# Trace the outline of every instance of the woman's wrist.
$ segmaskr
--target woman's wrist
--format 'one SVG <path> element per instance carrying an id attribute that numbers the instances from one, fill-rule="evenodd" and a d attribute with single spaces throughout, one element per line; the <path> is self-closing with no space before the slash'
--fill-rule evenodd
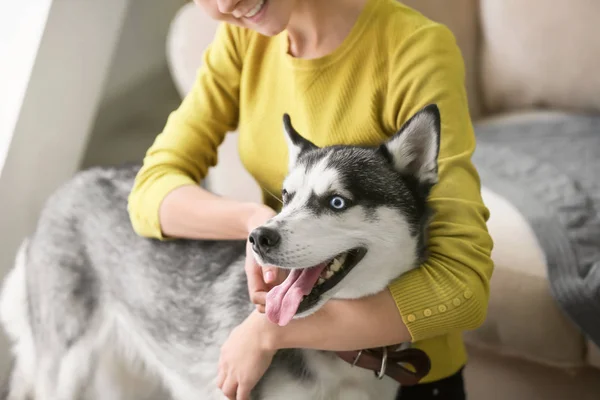
<path id="1" fill-rule="evenodd" d="M 259 343 L 259 347 L 267 351 L 276 351 L 282 349 L 281 343 L 280 338 L 281 340 L 280 334 L 282 331 L 279 326 L 269 321 L 265 314 L 255 310 L 249 317 L 252 321 L 256 331 L 255 330 L 256 337 Z"/>
<path id="2" fill-rule="evenodd" d="M 159 219 L 162 231 L 165 236 L 194 239 L 214 239 L 218 240 L 237 239 L 246 239 L 251 230 L 263 223 L 266 217 L 276 214 L 263 204 L 239 201 L 218 196 L 195 185 L 185 185 L 175 189 L 166 196 L 159 209 Z"/>
<path id="3" fill-rule="evenodd" d="M 265 205 L 257 203 L 246 203 L 246 213 L 243 220 L 248 234 L 249 234 L 256 228 L 263 224 L 277 214 L 276 212 L 269 207 Z"/>

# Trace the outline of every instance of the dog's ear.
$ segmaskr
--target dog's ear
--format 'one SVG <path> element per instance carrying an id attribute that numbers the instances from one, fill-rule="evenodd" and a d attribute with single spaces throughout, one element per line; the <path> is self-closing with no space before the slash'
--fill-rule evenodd
<path id="1" fill-rule="evenodd" d="M 290 116 L 286 113 L 283 117 L 283 124 L 285 135 L 286 140 L 288 148 L 289 160 L 289 166 L 290 170 L 295 164 L 300 154 L 306 151 L 317 149 L 318 147 L 308 140 L 304 138 L 296 131 L 292 125 Z"/>
<path id="2" fill-rule="evenodd" d="M 438 165 L 437 160 L 439 151 L 440 135 L 441 128 L 440 113 L 437 105 L 433 104 L 425 107 L 419 111 L 408 120 L 395 135 L 380 147 L 380 151 L 392 162 L 396 170 L 402 173 L 416 178 L 421 185 L 432 186 L 438 182 Z"/>

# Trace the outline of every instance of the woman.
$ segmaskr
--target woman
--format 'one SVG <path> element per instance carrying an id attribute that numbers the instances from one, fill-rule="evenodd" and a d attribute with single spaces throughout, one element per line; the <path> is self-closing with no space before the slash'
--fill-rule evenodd
<path id="1" fill-rule="evenodd" d="M 266 291 L 280 280 L 275 270 L 260 270 L 249 253 L 246 264 L 251 298 L 258 309 L 231 333 L 221 352 L 219 386 L 229 399 L 245 399 L 268 367 L 277 348 L 296 347 L 338 351 L 385 346 L 410 341 L 429 354 L 433 367 L 421 384 L 401 391 L 399 399 L 464 399 L 462 369 L 467 361 L 461 332 L 478 327 L 485 318 L 492 265 L 490 255 L 492 244 L 485 225 L 489 214 L 480 197 L 479 177 L 470 160 L 475 144 L 464 85 L 464 68 L 461 54 L 449 29 L 392 0 L 195 0 L 212 17 L 223 22 L 205 56 L 192 91 L 169 118 L 165 128 L 148 151 L 129 200 L 130 218 L 138 235 L 160 238 L 246 239 L 250 231 L 273 216 L 279 204 L 269 193 L 278 193 L 287 171 L 287 151 L 281 131 L 281 115 L 289 112 L 297 129 L 319 147 L 336 143 L 376 145 L 395 132 L 411 115 L 429 103 L 437 103 L 443 119 L 439 159 L 439 181 L 429 197 L 435 214 L 431 224 L 428 262 L 402 277 L 376 296 L 354 301 L 330 301 L 318 313 L 282 327 L 269 323 L 263 313 Z M 216 162 L 217 149 L 226 133 L 237 128 L 240 134 L 239 150 L 243 164 L 264 190 L 264 204 L 250 204 L 214 196 L 197 185 Z"/>

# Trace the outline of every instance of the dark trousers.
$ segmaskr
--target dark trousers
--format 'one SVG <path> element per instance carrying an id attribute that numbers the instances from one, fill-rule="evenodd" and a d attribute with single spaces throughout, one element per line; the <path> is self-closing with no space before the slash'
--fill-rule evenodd
<path id="1" fill-rule="evenodd" d="M 401 388 L 396 399 L 397 400 L 466 400 L 466 395 L 464 385 L 463 373 L 462 369 L 455 374 L 449 377 L 436 381 Z"/>

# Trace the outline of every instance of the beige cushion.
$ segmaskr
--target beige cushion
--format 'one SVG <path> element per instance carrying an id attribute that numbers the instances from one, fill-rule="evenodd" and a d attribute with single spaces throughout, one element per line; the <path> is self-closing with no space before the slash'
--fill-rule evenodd
<path id="1" fill-rule="evenodd" d="M 581 110 L 594 109 L 600 112 L 600 75 L 597 70 L 600 63 L 600 31 L 597 24 L 600 13 L 600 1 L 596 0 L 481 0 L 482 57 L 481 66 L 483 97 L 488 111 L 545 106 L 562 109 Z"/>
<path id="2" fill-rule="evenodd" d="M 484 187 L 482 193 L 485 202 L 490 211 L 489 229 L 494 241 L 493 257 L 495 269 L 491 282 L 491 293 L 487 319 L 481 328 L 465 334 L 467 342 L 487 348 L 499 353 L 515 356 L 546 364 L 567 367 L 586 365 L 583 350 L 585 346 L 583 337 L 572 323 L 563 314 L 551 296 L 546 273 L 546 262 L 541 248 L 530 226 L 517 209 L 501 196 Z"/>
<path id="3" fill-rule="evenodd" d="M 176 86 L 182 96 L 189 92 L 195 80 L 198 68 L 201 64 L 204 51 L 214 38 L 219 23 L 213 20 L 205 14 L 201 8 L 190 2 L 183 6 L 179 11 L 171 23 L 166 42 L 166 47 L 167 61 Z"/>

